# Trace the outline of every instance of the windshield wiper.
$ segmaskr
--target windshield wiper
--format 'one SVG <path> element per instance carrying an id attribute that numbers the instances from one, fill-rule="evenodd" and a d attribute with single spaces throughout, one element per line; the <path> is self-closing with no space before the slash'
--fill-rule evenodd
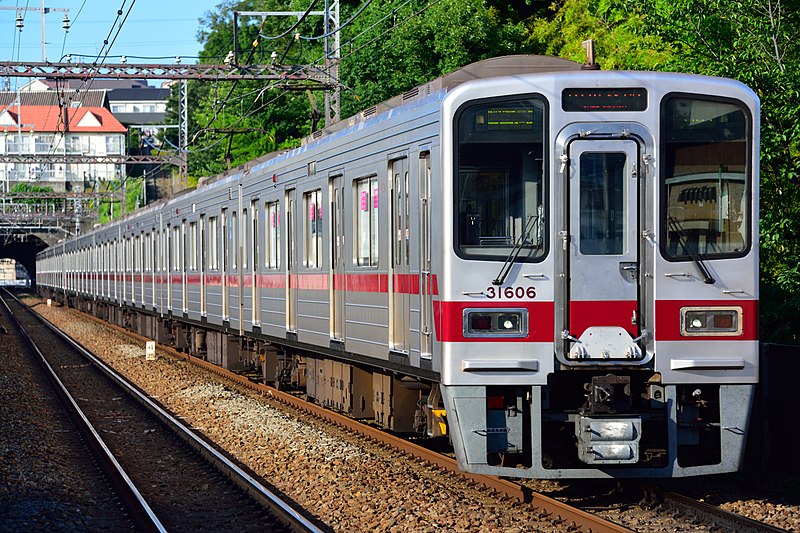
<path id="1" fill-rule="evenodd" d="M 667 221 L 669 229 L 677 234 L 678 236 L 679 243 L 688 254 L 695 264 L 702 275 L 704 283 L 709 284 L 715 284 L 715 280 L 711 275 L 708 269 L 702 260 L 695 247 L 690 244 L 686 232 L 679 221 L 673 217 L 668 217 Z"/>
<path id="2" fill-rule="evenodd" d="M 512 267 L 524 247 L 525 243 L 534 227 L 540 227 L 541 211 L 541 206 L 538 214 L 529 216 L 522 233 L 512 249 L 504 263 L 498 276 L 491 283 L 496 286 L 501 286 L 504 282 Z M 537 230 L 537 243 L 540 243 L 540 237 Z"/>

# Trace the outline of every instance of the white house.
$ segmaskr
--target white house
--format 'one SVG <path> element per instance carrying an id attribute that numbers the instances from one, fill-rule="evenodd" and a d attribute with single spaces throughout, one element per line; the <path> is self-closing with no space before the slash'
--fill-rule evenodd
<path id="1" fill-rule="evenodd" d="M 105 107 L 74 107 L 10 105 L 0 109 L 0 153 L 4 155 L 52 155 L 101 156 L 126 154 L 126 129 Z M 38 161 L 34 158 L 33 162 L 0 162 L 0 178 L 7 192 L 15 184 L 21 182 L 50 186 L 56 191 L 79 191 L 96 182 L 119 179 L 125 176 L 124 164 L 102 163 L 49 163 L 44 159 Z"/>

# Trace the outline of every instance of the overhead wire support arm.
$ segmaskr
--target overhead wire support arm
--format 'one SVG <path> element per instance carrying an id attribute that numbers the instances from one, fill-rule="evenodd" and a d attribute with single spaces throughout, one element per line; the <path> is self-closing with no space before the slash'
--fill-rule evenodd
<path id="1" fill-rule="evenodd" d="M 312 0 L 307 11 L 233 11 L 234 30 L 233 61 L 235 65 L 239 60 L 239 49 L 238 34 L 239 18 L 245 16 L 261 17 L 263 23 L 268 16 L 288 16 L 297 17 L 297 22 L 278 36 L 266 36 L 259 34 L 261 38 L 271 40 L 279 39 L 297 31 L 302 21 L 311 15 L 324 17 L 323 25 L 324 53 L 324 69 L 305 64 L 304 68 L 313 69 L 320 73 L 327 82 L 325 89 L 325 125 L 328 126 L 340 119 L 340 100 L 341 86 L 339 82 L 339 66 L 341 58 L 340 43 L 340 33 L 339 0 L 324 0 L 324 11 L 314 11 L 317 0 Z M 313 90 L 313 87 L 305 87 Z"/>
<path id="2" fill-rule="evenodd" d="M 183 159 L 175 155 L 166 156 L 146 155 L 111 155 L 97 156 L 74 154 L 0 154 L 0 163 L 39 164 L 72 163 L 77 164 L 81 163 L 102 164 L 146 164 L 167 163 L 178 165 Z"/>
<path id="3" fill-rule="evenodd" d="M 268 65 L 156 64 L 105 63 L 100 65 L 90 63 L 12 62 L 0 62 L 0 77 L 43 77 L 53 79 L 87 79 L 96 78 L 141 79 L 203 80 L 210 81 L 265 80 L 277 83 L 284 82 L 291 85 L 284 87 L 288 90 L 327 89 L 336 85 L 335 80 L 318 68 L 310 66 Z"/>

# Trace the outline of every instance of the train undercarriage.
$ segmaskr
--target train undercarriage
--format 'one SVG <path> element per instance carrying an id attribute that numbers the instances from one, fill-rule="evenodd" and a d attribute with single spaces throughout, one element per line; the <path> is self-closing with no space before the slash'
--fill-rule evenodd
<path id="1" fill-rule="evenodd" d="M 570 477 L 596 477 L 598 468 L 613 477 L 616 468 L 633 466 L 645 475 L 659 476 L 677 470 L 700 473 L 739 458 L 722 456 L 727 428 L 724 419 L 734 417 L 741 387 L 713 385 L 662 385 L 659 374 L 645 370 L 605 372 L 589 369 L 552 374 L 546 387 L 507 386 L 457 387 L 450 389 L 448 408 L 458 419 L 459 435 L 450 435 L 445 404 L 439 384 L 389 369 L 372 367 L 289 345 L 277 345 L 265 339 L 178 320 L 138 310 L 56 292 L 44 292 L 44 296 L 232 371 L 247 372 L 274 388 L 302 392 L 308 400 L 400 434 L 462 439 L 461 447 L 478 453 L 468 454 L 463 469 L 508 476 L 511 469 L 526 477 Z"/>

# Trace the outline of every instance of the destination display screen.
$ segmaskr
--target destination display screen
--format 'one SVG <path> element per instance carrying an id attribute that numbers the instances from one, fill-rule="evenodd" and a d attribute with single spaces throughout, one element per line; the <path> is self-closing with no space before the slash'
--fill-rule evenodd
<path id="1" fill-rule="evenodd" d="M 571 89 L 563 89 L 562 96 L 562 110 L 573 112 L 583 112 L 604 111 L 608 112 L 621 111 L 645 111 L 647 107 L 647 90 L 643 88 L 590 88 Z"/>
<path id="2" fill-rule="evenodd" d="M 490 131 L 517 130 L 532 130 L 534 126 L 534 113 L 533 109 L 517 108 L 501 108 L 497 109 L 488 109 L 486 118 L 487 122 L 487 129 Z"/>

